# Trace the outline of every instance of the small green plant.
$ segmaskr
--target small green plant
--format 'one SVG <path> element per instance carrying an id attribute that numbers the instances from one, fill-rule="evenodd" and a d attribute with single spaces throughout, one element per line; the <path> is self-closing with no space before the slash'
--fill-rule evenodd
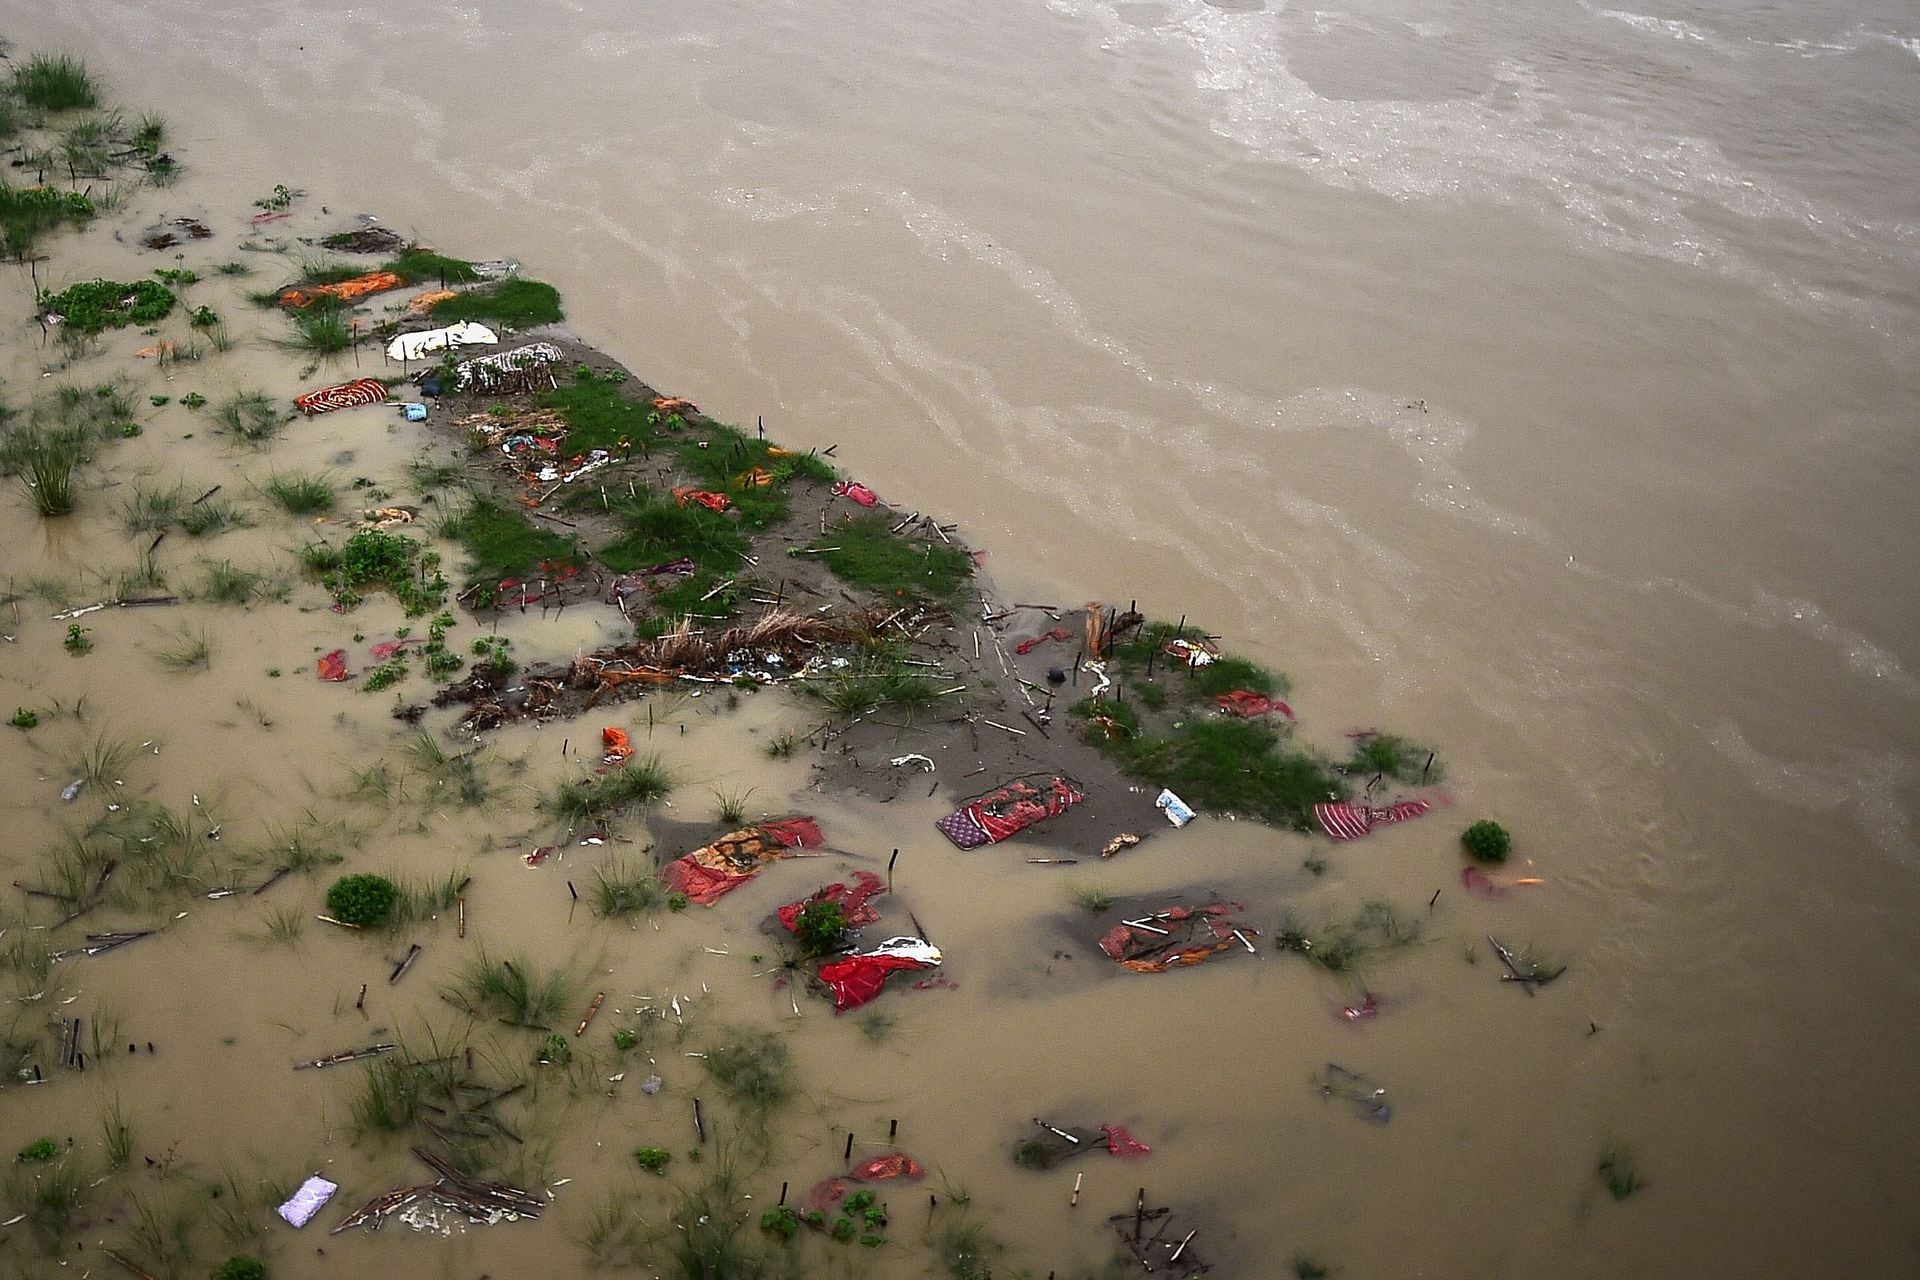
<path id="1" fill-rule="evenodd" d="M 659 1147 L 643 1146 L 634 1151 L 635 1157 L 641 1168 L 653 1174 L 664 1176 L 665 1171 L 672 1158 L 670 1151 Z"/>
<path id="2" fill-rule="evenodd" d="M 335 300 L 328 298 L 294 314 L 295 335 L 283 345 L 318 355 L 332 355 L 349 349 L 357 339 L 357 326 L 348 320 L 344 310 Z"/>
<path id="3" fill-rule="evenodd" d="M 1469 856 L 1476 861 L 1491 864 L 1505 863 L 1511 851 L 1511 837 L 1507 830 L 1499 823 L 1489 820 L 1481 820 L 1473 823 L 1462 833 L 1461 840 Z"/>
<path id="4" fill-rule="evenodd" d="M 668 896 L 667 905 L 670 912 L 678 913 L 687 910 L 691 904 L 688 895 L 680 891 L 675 891 Z"/>
<path id="5" fill-rule="evenodd" d="M 84 63 L 68 55 L 35 55 L 13 72 L 11 88 L 14 95 L 28 106 L 51 111 L 67 111 L 96 107 L 100 101 L 98 84 Z"/>
<path id="6" fill-rule="evenodd" d="M 629 1028 L 616 1028 L 612 1034 L 612 1041 L 617 1051 L 626 1052 L 635 1048 L 639 1041 L 638 1033 Z"/>
<path id="7" fill-rule="evenodd" d="M 55 1158 L 59 1153 L 60 1149 L 57 1143 L 51 1138 L 43 1138 L 29 1144 L 17 1154 L 17 1161 L 25 1163 L 49 1161 Z"/>
<path id="8" fill-rule="evenodd" d="M 294 198 L 294 193 L 285 184 L 275 184 L 271 196 L 253 201 L 255 207 L 268 211 L 283 211 L 289 208 Z"/>
<path id="9" fill-rule="evenodd" d="M 384 922 L 392 911 L 398 894 L 397 886 L 388 878 L 373 874 L 359 873 L 341 877 L 329 889 L 326 900 L 328 912 L 341 922 L 362 927 L 376 926 Z"/>
<path id="10" fill-rule="evenodd" d="M 321 475 L 305 475 L 285 473 L 271 476 L 265 486 L 266 493 L 290 515 L 309 515 L 331 510 L 335 501 L 335 486 L 329 478 Z"/>
<path id="11" fill-rule="evenodd" d="M 238 393 L 221 404 L 215 416 L 221 430 L 248 444 L 261 445 L 273 440 L 291 419 L 292 413 L 279 402 L 260 392 Z"/>
<path id="12" fill-rule="evenodd" d="M 566 1066 L 572 1062 L 572 1051 L 565 1036 L 556 1032 L 548 1035 L 542 1040 L 535 1054 L 535 1061 L 540 1064 Z"/>
<path id="13" fill-rule="evenodd" d="M 793 1242 L 802 1225 L 802 1220 L 798 1212 L 789 1206 L 781 1205 L 762 1213 L 760 1224 L 762 1228 L 785 1242 Z"/>
<path id="14" fill-rule="evenodd" d="M 69 626 L 63 644 L 68 651 L 75 654 L 84 654 L 94 646 L 89 636 L 89 629 L 76 623 Z"/>
<path id="15" fill-rule="evenodd" d="M 801 744 L 801 739 L 793 733 L 785 732 L 773 738 L 767 745 L 767 754 L 774 759 L 789 759 L 796 753 Z"/>
<path id="16" fill-rule="evenodd" d="M 18 707 L 9 722 L 14 727 L 23 731 L 32 729 L 38 725 L 40 716 L 34 711 L 24 707 Z"/>
<path id="17" fill-rule="evenodd" d="M 738 826 L 744 822 L 747 810 L 747 799 L 752 793 L 752 787 L 744 790 L 728 791 L 718 791 L 714 793 L 717 804 L 716 812 L 719 821 L 730 826 Z"/>
<path id="18" fill-rule="evenodd" d="M 246 511 L 218 499 L 188 505 L 180 514 L 178 523 L 183 532 L 193 537 L 206 537 L 249 526 L 252 520 Z"/>
<path id="19" fill-rule="evenodd" d="M 1330 1269 L 1314 1255 L 1304 1253 L 1295 1255 L 1292 1265 L 1295 1277 L 1299 1280 L 1325 1280 L 1330 1274 Z"/>
<path id="20" fill-rule="evenodd" d="M 563 1015 L 573 1000 L 574 979 L 564 970 L 557 970 L 543 979 L 526 961 L 492 960 L 483 952 L 461 973 L 452 991 L 470 1007 L 522 1026 L 544 1030 L 552 1019 Z"/>
<path id="21" fill-rule="evenodd" d="M 842 948 L 849 928 L 843 907 L 837 902 L 822 899 L 811 902 L 802 908 L 795 920 L 795 936 L 806 956 L 822 956 L 834 953 Z"/>
<path id="22" fill-rule="evenodd" d="M 71 514 L 76 505 L 73 481 L 74 472 L 86 453 L 86 443 L 80 431 L 72 429 L 47 430 L 32 426 L 15 432 L 4 442 L 6 470 L 22 473 L 36 512 L 45 518 Z"/>
<path id="23" fill-rule="evenodd" d="M 634 808 L 654 804 L 668 796 L 672 786 L 670 775 L 657 756 L 632 759 L 613 771 L 595 777 L 568 781 L 552 796 L 541 801 L 541 807 L 570 823 L 576 823 L 604 819 Z"/>
<path id="24" fill-rule="evenodd" d="M 190 392 L 181 398 L 181 404 L 190 410 L 196 411 L 204 407 L 208 402 L 207 398 L 196 392 Z"/>
<path id="25" fill-rule="evenodd" d="M 222 1264 L 212 1274 L 212 1280 L 266 1280 L 267 1272 L 263 1263 L 250 1257 L 234 1256 Z"/>
<path id="26" fill-rule="evenodd" d="M 1081 909 L 1091 914 L 1101 914 L 1111 909 L 1116 900 L 1112 894 L 1093 887 L 1082 887 L 1072 890 L 1072 899 Z"/>
<path id="27" fill-rule="evenodd" d="M 1637 1164 L 1630 1150 L 1618 1145 L 1610 1144 L 1602 1150 L 1596 1173 L 1615 1201 L 1625 1201 L 1647 1184 L 1638 1171 Z"/>
<path id="28" fill-rule="evenodd" d="M 660 883 L 648 869 L 631 867 L 623 862 L 597 869 L 590 899 L 592 910 L 603 918 L 626 917 L 653 907 L 659 901 Z"/>
<path id="29" fill-rule="evenodd" d="M 785 1101 L 791 1091 L 791 1062 L 786 1044 L 773 1035 L 764 1033 L 744 1033 L 736 1043 L 711 1050 L 704 1061 L 707 1071 L 748 1115 L 755 1124 L 763 1128 L 769 1114 Z"/>

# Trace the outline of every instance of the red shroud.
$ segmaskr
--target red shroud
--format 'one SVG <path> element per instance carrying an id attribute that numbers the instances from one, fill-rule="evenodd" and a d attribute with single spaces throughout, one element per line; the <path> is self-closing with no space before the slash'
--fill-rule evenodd
<path id="1" fill-rule="evenodd" d="M 875 507 L 879 500 L 876 493 L 864 484 L 848 481 L 835 483 L 831 490 L 835 495 L 845 497 L 864 507 Z"/>
<path id="2" fill-rule="evenodd" d="M 1335 841 L 1350 841 L 1367 835 L 1374 826 L 1405 821 L 1423 815 L 1433 807 L 1430 801 L 1423 799 L 1399 801 L 1389 806 L 1375 807 L 1349 802 L 1327 802 L 1314 805 L 1314 814 L 1325 834 Z"/>
<path id="3" fill-rule="evenodd" d="M 1099 1127 L 1107 1139 L 1107 1149 L 1110 1154 L 1124 1158 L 1136 1158 L 1145 1156 L 1151 1153 L 1151 1147 L 1135 1139 L 1125 1127 L 1114 1125 L 1103 1125 Z"/>
<path id="4" fill-rule="evenodd" d="M 920 970 L 933 967 L 925 962 L 908 957 L 882 954 L 850 957 L 823 965 L 818 972 L 819 979 L 833 992 L 836 1012 L 844 1012 L 868 1003 L 880 994 L 888 977 L 894 972 Z"/>
<path id="5" fill-rule="evenodd" d="M 672 890 L 686 894 L 690 901 L 707 906 L 755 876 L 766 863 L 782 857 L 787 849 L 817 847 L 825 841 L 816 820 L 808 816 L 796 816 L 770 821 L 729 834 L 666 865 L 661 875 Z"/>
<path id="6" fill-rule="evenodd" d="M 347 680 L 349 675 L 344 649 L 338 649 L 322 656 L 317 662 L 318 678 L 323 681 L 338 682 Z"/>
<path id="7" fill-rule="evenodd" d="M 703 506 L 717 513 L 723 513 L 732 505 L 726 495 L 709 491 L 704 491 L 689 487 L 679 487 L 671 491 L 677 505 L 685 507 L 691 503 Z"/>
<path id="8" fill-rule="evenodd" d="M 1052 776 L 1043 786 L 1027 779 L 1017 779 L 972 800 L 935 824 L 958 848 L 969 849 L 1003 841 L 1029 826 L 1057 815 L 1085 800 L 1084 794 L 1073 781 L 1063 776 Z"/>
<path id="9" fill-rule="evenodd" d="M 1244 690 L 1236 690 L 1214 697 L 1215 704 L 1232 715 L 1249 718 L 1275 713 L 1283 714 L 1290 721 L 1296 718 L 1287 702 L 1260 693 Z"/>
<path id="10" fill-rule="evenodd" d="M 385 402 L 389 396 L 385 384 L 374 378 L 361 378 L 301 395 L 294 399 L 300 411 L 309 416 L 357 406 Z"/>

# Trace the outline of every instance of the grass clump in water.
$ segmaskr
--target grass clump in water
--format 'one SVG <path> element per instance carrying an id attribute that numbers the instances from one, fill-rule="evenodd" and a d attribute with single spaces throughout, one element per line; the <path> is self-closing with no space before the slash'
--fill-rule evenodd
<path id="1" fill-rule="evenodd" d="M 832 529 L 812 545 L 830 570 L 845 582 L 893 599 L 918 598 L 952 601 L 973 576 L 973 560 L 961 550 L 944 543 L 892 533 L 889 516 L 870 514 L 852 518 Z"/>
<path id="2" fill-rule="evenodd" d="M 1436 765 L 1428 765 L 1435 753 L 1428 748 L 1394 734 L 1368 734 L 1356 739 L 1353 753 L 1342 767 L 1347 774 L 1364 777 L 1377 775 L 1405 785 L 1412 785 L 1441 780 L 1445 772 Z"/>
<path id="3" fill-rule="evenodd" d="M 305 351 L 322 356 L 337 354 L 350 348 L 356 340 L 356 332 L 341 305 L 333 298 L 324 298 L 309 307 L 293 314 L 294 336 L 281 344 L 292 349 Z"/>
<path id="4" fill-rule="evenodd" d="M 654 908 L 660 900 L 660 883 L 649 869 L 634 867 L 623 861 L 596 869 L 594 884 L 589 894 L 591 909 L 602 918 L 626 917 Z"/>
<path id="5" fill-rule="evenodd" d="M 96 107 L 101 99 L 98 83 L 82 61 L 68 55 L 35 55 L 15 69 L 10 86 L 13 95 L 28 106 L 48 111 L 69 111 Z"/>
<path id="6" fill-rule="evenodd" d="M 15 188 L 0 182 L 0 247 L 8 255 L 18 258 L 30 253 L 43 235 L 65 224 L 82 224 L 95 216 L 96 206 L 90 198 L 78 192 L 65 192 L 49 187 Z"/>
<path id="7" fill-rule="evenodd" d="M 288 513 L 294 515 L 310 515 L 330 511 L 335 504 L 336 490 L 332 481 L 324 475 L 284 473 L 271 476 L 265 486 L 266 493 Z"/>
<path id="8" fill-rule="evenodd" d="M 632 759 L 606 774 L 565 782 L 553 795 L 541 801 L 541 807 L 572 825 L 608 818 L 631 809 L 655 804 L 672 792 L 671 776 L 657 755 Z"/>
<path id="9" fill-rule="evenodd" d="M 215 412 L 217 429 L 249 444 L 261 445 L 277 437 L 292 418 L 292 412 L 262 392 L 248 392 L 234 395 L 223 402 Z"/>
<path id="10" fill-rule="evenodd" d="M 577 566 L 580 562 L 579 552 L 571 541 L 532 523 L 524 515 L 492 499 L 480 497 L 440 524 L 440 534 L 460 543 L 468 557 L 468 582 L 492 582 L 524 576 L 540 566 Z"/>
<path id="11" fill-rule="evenodd" d="M 1071 891 L 1072 901 L 1079 907 L 1090 914 L 1098 915 L 1110 910 L 1116 902 L 1116 898 L 1108 892 L 1092 887 L 1080 887 Z"/>
<path id="12" fill-rule="evenodd" d="M 543 978 L 524 960 L 492 960 L 483 952 L 460 975 L 451 992 L 476 1013 L 490 1014 L 512 1024 L 543 1030 L 555 1019 L 564 1017 L 574 1003 L 574 981 L 568 973 L 559 969 Z"/>
<path id="13" fill-rule="evenodd" d="M 419 543 L 398 534 L 375 529 L 361 529 L 338 548 L 322 544 L 311 544 L 301 550 L 302 562 L 308 571 L 316 575 L 345 609 L 355 607 L 370 589 L 385 589 L 394 595 L 410 618 L 421 616 L 444 605 L 448 588 L 446 580 L 438 571 L 438 553 L 423 550 Z"/>
<path id="14" fill-rule="evenodd" d="M 86 446 L 80 433 L 68 428 L 50 429 L 27 427 L 12 432 L 6 439 L 4 466 L 21 476 L 36 513 L 44 517 L 69 515 L 77 506 L 73 482 L 74 472 L 86 455 Z"/>
<path id="15" fill-rule="evenodd" d="M 178 520 L 179 527 L 189 536 L 200 537 L 219 534 L 250 525 L 251 518 L 246 511 L 218 499 L 211 499 L 185 507 Z"/>
<path id="16" fill-rule="evenodd" d="M 1358 970 L 1375 958 L 1413 945 L 1420 940 L 1420 924 L 1402 917 L 1389 903 L 1368 901 L 1350 921 L 1331 918 L 1318 930 L 1311 930 L 1290 917 L 1283 922 L 1275 937 L 1276 949 L 1296 953 L 1331 973 L 1344 974 Z"/>
<path id="17" fill-rule="evenodd" d="M 149 489 L 139 485 L 134 486 L 132 497 L 123 505 L 123 525 L 129 533 L 157 533 L 177 523 L 187 504 L 184 486 L 177 484 L 169 488 Z"/>
<path id="18" fill-rule="evenodd" d="M 769 1115 L 787 1099 L 792 1089 L 790 1055 L 784 1043 L 770 1033 L 749 1033 L 733 1044 L 711 1050 L 704 1061 L 707 1071 L 756 1127 L 763 1128 Z"/>
<path id="19" fill-rule="evenodd" d="M 490 288 L 467 291 L 433 304 L 429 313 L 434 320 L 445 324 L 474 321 L 517 329 L 560 323 L 565 317 L 560 304 L 558 290 L 540 281 L 510 279 Z"/>
<path id="20" fill-rule="evenodd" d="M 257 599 L 280 599 L 286 595 L 286 585 L 265 573 L 239 568 L 229 561 L 208 562 L 197 597 L 211 603 L 242 605 Z"/>
<path id="21" fill-rule="evenodd" d="M 1640 1173 L 1633 1153 L 1622 1145 L 1610 1143 L 1602 1151 L 1597 1167 L 1597 1176 L 1615 1201 L 1624 1201 L 1648 1185 Z"/>

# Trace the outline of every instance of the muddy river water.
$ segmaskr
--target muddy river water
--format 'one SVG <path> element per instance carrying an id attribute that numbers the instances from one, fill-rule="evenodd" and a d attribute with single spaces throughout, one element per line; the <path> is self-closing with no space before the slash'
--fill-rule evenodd
<path id="1" fill-rule="evenodd" d="M 751 885 L 723 908 L 620 925 L 570 918 L 563 881 L 603 857 L 524 867 L 568 726 L 503 730 L 494 802 L 341 800 L 354 771 L 402 749 L 385 703 L 314 682 L 312 659 L 349 625 L 323 608 L 117 611 L 94 620 L 95 652 L 72 659 L 36 596 L 0 659 L 4 704 L 89 705 L 0 744 L 6 863 L 17 873 L 74 821 L 65 762 L 104 733 L 143 743 L 120 777 L 257 845 L 345 822 L 355 863 L 474 874 L 473 934 L 504 954 L 570 955 L 620 1010 L 679 997 L 700 1027 L 777 1026 L 792 1047 L 803 1092 L 751 1194 L 838 1171 L 846 1131 L 875 1153 L 888 1123 L 937 1176 L 905 1198 L 886 1249 L 822 1254 L 820 1274 L 930 1275 L 920 1191 L 964 1196 L 1004 1251 L 993 1274 L 1082 1275 L 1101 1265 L 1137 1187 L 1196 1216 L 1219 1274 L 1284 1277 L 1309 1253 L 1349 1276 L 1908 1276 L 1920 1271 L 1914 911 L 1920 910 L 1920 509 L 1919 24 L 1892 0 L 1671 4 L 1646 14 L 1581 3 L 1002 0 L 976 5 L 514 3 L 0 2 L 0 34 L 86 57 L 123 102 L 167 115 L 187 174 L 113 222 L 207 211 L 230 257 L 252 202 L 281 182 L 469 257 L 511 255 L 563 291 L 572 328 L 658 385 L 836 460 L 889 498 L 961 523 L 1010 600 L 1136 599 L 1155 616 L 1188 615 L 1291 679 L 1306 733 L 1336 750 L 1344 730 L 1378 723 L 1440 745 L 1454 810 L 1346 846 L 1210 820 L 1086 874 L 950 850 L 931 825 L 946 796 L 882 803 L 808 795 L 806 759 L 770 760 L 766 739 L 805 718 L 781 693 L 663 705 L 655 737 L 686 780 L 674 803 L 706 820 L 714 791 L 752 788 L 754 809 L 819 811 L 836 849 L 881 862 L 893 848 L 956 988 L 890 996 L 884 1040 L 754 979 L 755 924 L 795 883 Z M 403 1151 L 352 1134 L 350 1068 L 289 1077 L 289 1062 L 453 1013 L 430 998 L 468 953 L 441 927 L 408 982 L 389 989 L 367 942 L 311 922 L 292 946 L 267 942 L 265 899 L 198 901 L 163 936 L 69 967 L 62 991 L 158 1049 L 0 1102 L 6 1153 L 44 1131 L 88 1135 L 117 1096 L 150 1160 L 280 1182 L 322 1169 L 362 1199 L 413 1177 Z M 631 1170 L 636 1143 L 686 1148 L 699 1038 L 652 1045 L 663 1094 L 588 1089 L 543 1117 L 547 1218 L 455 1234 L 273 1235 L 274 1274 L 585 1275 L 580 1224 L 615 1189 L 664 1221 L 664 1189 Z M 1345 1024 L 1350 988 L 1278 954 L 1156 976 L 1110 974 L 1066 895 L 1086 882 L 1122 894 L 1203 885 L 1237 895 L 1267 922 L 1385 899 L 1430 917 L 1425 944 L 1371 975 L 1382 1016 Z M 288 434 L 266 459 L 194 430 L 176 401 L 118 453 L 113 477 L 247 488 L 288 467 L 393 479 L 420 448 L 395 422 L 346 413 Z M 11 578 L 112 578 L 139 557 L 109 495 L 54 523 L 9 493 L 0 523 Z M 1125 1124 L 1155 1148 L 1146 1162 L 1090 1161 L 1078 1209 L 1068 1173 L 1020 1171 L 1006 1157 L 1034 1113 Z M 1460 892 L 1457 827 L 1481 815 L 1504 820 L 1542 884 L 1490 902 Z M 286 353 L 244 343 L 204 370 L 137 368 L 138 394 L 299 389 Z M 25 274 L 0 275 L 8 404 L 24 406 L 46 368 Z M 263 513 L 254 527 L 161 555 L 281 565 L 303 531 Z M 1535 999 L 1498 981 L 1483 935 L 1536 942 L 1570 967 Z M 507 623 L 521 652 L 563 656 L 615 634 L 604 612 Z M 1388 1087 L 1393 1123 L 1367 1126 L 1310 1086 L 1336 1060 Z M 60 281 L 126 270 L 131 248 L 98 229 L 54 249 Z M 1616 1203 L 1594 1172 L 1609 1145 L 1630 1146 L 1647 1186 Z M 204 633 L 210 665 L 176 672 L 153 656 Z M 246 282 L 207 281 L 193 299 L 244 312 Z M 130 334 L 93 365 L 132 366 Z M 393 628 L 384 602 L 352 625 Z"/>

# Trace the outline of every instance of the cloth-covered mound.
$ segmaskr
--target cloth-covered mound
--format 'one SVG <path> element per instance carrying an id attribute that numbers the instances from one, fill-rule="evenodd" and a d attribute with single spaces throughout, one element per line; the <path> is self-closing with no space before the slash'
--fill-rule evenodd
<path id="1" fill-rule="evenodd" d="M 809 906 L 819 902 L 833 902 L 841 907 L 846 925 L 851 928 L 873 923 L 879 919 L 878 911 L 870 903 L 870 899 L 887 892 L 885 883 L 873 872 L 857 871 L 853 887 L 837 881 L 802 899 L 778 907 L 777 915 L 783 927 L 795 933 L 800 915 Z"/>
<path id="2" fill-rule="evenodd" d="M 690 901 L 708 906 L 755 876 L 767 863 L 784 857 L 791 848 L 818 848 L 824 841 L 818 824 L 811 816 L 796 816 L 769 821 L 728 834 L 668 864 L 661 873 L 671 889 L 685 894 Z"/>
<path id="3" fill-rule="evenodd" d="M 1156 972 L 1198 964 L 1237 945 L 1251 945 L 1243 940 L 1257 932 L 1237 922 L 1242 909 L 1238 903 L 1218 902 L 1195 908 L 1176 905 L 1117 924 L 1098 940 L 1101 950 L 1123 967 L 1136 972 Z"/>
<path id="4" fill-rule="evenodd" d="M 1036 823 L 1054 817 L 1085 800 L 1084 792 L 1070 778 L 1038 774 L 1016 779 L 971 800 L 935 824 L 959 848 L 970 849 L 1005 840 Z"/>
<path id="5" fill-rule="evenodd" d="M 385 402 L 389 396 L 385 384 L 375 378 L 362 378 L 304 394 L 295 398 L 295 404 L 301 412 L 310 416 L 358 406 Z"/>
<path id="6" fill-rule="evenodd" d="M 278 301 L 288 308 L 301 309 L 327 298 L 343 302 L 356 300 L 362 297 L 403 287 L 404 281 L 397 274 L 387 271 L 379 271 L 332 283 L 292 288 L 282 293 Z"/>

